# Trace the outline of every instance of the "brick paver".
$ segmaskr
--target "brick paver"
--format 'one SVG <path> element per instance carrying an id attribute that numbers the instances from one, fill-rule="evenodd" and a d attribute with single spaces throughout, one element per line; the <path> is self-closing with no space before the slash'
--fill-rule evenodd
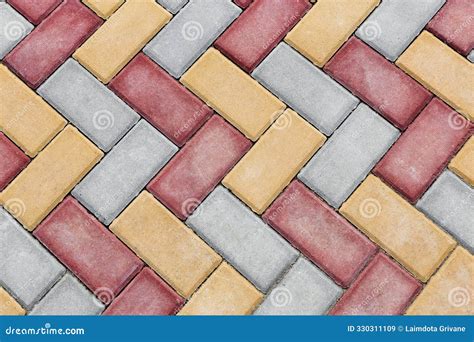
<path id="1" fill-rule="evenodd" d="M 317 315 L 474 314 L 472 295 L 473 274 L 474 88 L 473 5 L 466 0 L 0 0 L 0 314 L 14 315 Z"/>
<path id="2" fill-rule="evenodd" d="M 319 269 L 303 258 L 299 258 L 283 278 L 273 289 L 267 296 L 264 301 L 254 313 L 256 315 L 318 315 L 326 313 L 328 309 L 339 297 L 343 291 L 336 285 Z"/>
<path id="3" fill-rule="evenodd" d="M 191 0 L 156 37 L 152 39 L 143 51 L 174 77 L 179 78 L 213 42 L 242 11 L 229 0 L 221 0 L 217 2 L 213 2 L 198 0 Z"/>
<path id="4" fill-rule="evenodd" d="M 99 314 L 103 311 L 104 305 L 96 299 L 94 295 L 90 292 L 76 279 L 67 272 L 54 286 L 34 307 L 29 314 L 32 315 L 95 315 Z"/>

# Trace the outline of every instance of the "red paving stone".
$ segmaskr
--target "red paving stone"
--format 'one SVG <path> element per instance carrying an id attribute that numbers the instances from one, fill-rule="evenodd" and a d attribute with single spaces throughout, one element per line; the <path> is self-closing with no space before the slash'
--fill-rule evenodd
<path id="1" fill-rule="evenodd" d="M 445 41 L 451 46 L 462 54 L 467 55 L 474 47 L 474 2 L 471 0 L 448 0 L 446 3 L 433 19 L 427 24 L 427 29 L 441 39 Z"/>
<path id="2" fill-rule="evenodd" d="M 31 87 L 36 88 L 60 66 L 101 24 L 102 20 L 89 9 L 77 0 L 67 0 L 59 6 L 44 20 L 23 40 L 6 56 L 3 62 L 11 69 Z"/>
<path id="3" fill-rule="evenodd" d="M 387 119 L 400 129 L 405 129 L 430 100 L 432 94 L 381 55 L 357 38 L 352 37 L 325 66 L 323 69 L 348 88 L 364 101 L 378 111 Z"/>
<path id="4" fill-rule="evenodd" d="M 138 273 L 143 266 L 143 262 L 118 239 L 90 214 L 72 197 L 67 197 L 42 223 L 33 233 L 53 254 L 73 272 L 94 292 L 100 297 L 104 296 L 105 302 L 109 301 L 123 289 L 126 284 Z"/>
<path id="5" fill-rule="evenodd" d="M 235 3 L 242 8 L 246 8 L 254 1 L 252 0 L 234 0 Z"/>
<path id="6" fill-rule="evenodd" d="M 437 98 L 430 102 L 407 130 L 401 136 L 375 168 L 374 173 L 388 183 L 407 198 L 410 202 L 415 203 L 444 169 L 455 153 L 463 145 L 469 134 L 469 122 Z"/>
<path id="7" fill-rule="evenodd" d="M 199 99 L 144 54 L 140 53 L 110 82 L 109 87 L 119 96 L 176 144 L 181 147 L 212 114 L 212 110 Z"/>
<path id="8" fill-rule="evenodd" d="M 2 191 L 13 178 L 20 173 L 21 170 L 29 163 L 30 159 L 12 142 L 2 133 L 0 131 L 0 156 L 1 160 L 0 165 L 0 191 Z"/>
<path id="9" fill-rule="evenodd" d="M 379 252 L 352 285 L 345 293 L 329 313 L 333 315 L 400 315 L 404 312 L 414 296 L 420 291 L 422 287 L 420 283 L 384 254 Z"/>
<path id="10" fill-rule="evenodd" d="M 367 261 L 376 251 L 377 247 L 334 210 L 299 181 L 293 181 L 264 214 L 262 218 L 333 278 L 340 285 L 347 287 L 365 265 Z"/>
<path id="11" fill-rule="evenodd" d="M 248 72 L 252 71 L 278 43 L 296 23 L 311 6 L 307 0 L 280 1 L 277 7 L 274 0 L 260 0 L 255 2 L 244 11 L 216 42 L 215 45 L 220 51 Z"/>
<path id="12" fill-rule="evenodd" d="M 148 185 L 147 189 L 181 219 L 186 219 L 200 202 L 204 199 L 246 152 L 251 146 L 251 142 L 219 116 L 215 115 L 209 120 Z"/>
<path id="13" fill-rule="evenodd" d="M 47 16 L 63 1 L 61 0 L 8 0 L 7 2 L 19 12 L 24 16 L 32 23 L 36 25 L 40 23 Z"/>
<path id="14" fill-rule="evenodd" d="M 177 293 L 149 268 L 144 268 L 102 314 L 107 315 L 170 315 L 175 314 L 184 303 L 184 299 L 180 297 Z"/>

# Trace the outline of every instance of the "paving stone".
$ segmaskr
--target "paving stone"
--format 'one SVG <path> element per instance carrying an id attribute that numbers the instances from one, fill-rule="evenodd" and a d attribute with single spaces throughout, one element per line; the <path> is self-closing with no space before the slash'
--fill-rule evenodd
<path id="1" fill-rule="evenodd" d="M 98 17 L 78 0 L 66 0 L 49 16 L 37 27 L 5 58 L 4 63 L 10 67 L 23 80 L 32 88 L 36 88 L 55 71 L 101 24 L 102 20 Z"/>
<path id="2" fill-rule="evenodd" d="M 286 36 L 285 41 L 301 53 L 315 64 L 322 67 L 350 36 L 375 7 L 380 3 L 380 0 L 361 0 L 357 1 L 347 0 L 319 0 L 290 33 Z"/>
<path id="3" fill-rule="evenodd" d="M 175 14 L 189 1 L 187 0 L 157 0 L 158 3 L 165 8 L 170 12 L 174 14 Z"/>
<path id="4" fill-rule="evenodd" d="M 143 0 L 141 1 L 127 1 L 75 52 L 73 56 L 103 83 L 108 83 L 147 43 L 170 19 L 171 15 L 160 6 L 153 0 Z"/>
<path id="5" fill-rule="evenodd" d="M 144 52 L 174 77 L 179 78 L 199 57 L 229 25 L 240 14 L 241 10 L 229 0 L 212 1 L 200 0 L 190 0 L 188 4 L 172 19 L 168 25 L 154 37 L 144 49 Z"/>
<path id="6" fill-rule="evenodd" d="M 12 180 L 16 177 L 24 167 L 29 163 L 30 159 L 16 146 L 2 133 L 0 131 L 0 155 L 2 158 L 2 162 L 0 166 L 0 191 L 2 191 L 8 184 Z"/>
<path id="7" fill-rule="evenodd" d="M 109 87 L 119 96 L 153 125 L 167 136 L 176 145 L 181 146 L 197 131 L 212 114 L 212 110 L 199 99 L 155 63 L 143 54 L 139 53 L 110 83 Z"/>
<path id="8" fill-rule="evenodd" d="M 384 254 L 378 253 L 364 271 L 360 275 L 355 282 L 344 294 L 335 306 L 329 313 L 333 315 L 400 315 L 404 313 L 408 305 L 421 289 L 422 285 L 409 274 Z"/>
<path id="9" fill-rule="evenodd" d="M 474 207 L 474 189 L 465 183 L 450 171 L 446 170 L 433 184 L 423 196 L 417 204 L 417 207 L 425 213 L 436 223 L 454 236 L 472 253 L 474 252 L 474 215 L 471 214 Z"/>
<path id="10" fill-rule="evenodd" d="M 1 316 L 12 315 L 25 315 L 25 311 L 21 306 L 6 290 L 1 287 L 0 288 L 0 314 Z"/>
<path id="11" fill-rule="evenodd" d="M 376 252 L 377 247 L 334 210 L 301 183 L 295 179 L 267 210 L 263 216 L 264 221 L 268 223 L 274 228 L 292 244 L 321 268 L 337 283 L 347 288 L 356 276 L 365 265 L 370 257 Z"/>
<path id="12" fill-rule="evenodd" d="M 446 233 L 433 223 L 375 176 L 369 174 L 367 178 L 344 204 L 339 212 L 365 233 L 369 238 L 377 243 L 419 279 L 425 283 L 455 247 L 455 241 Z"/>
<path id="13" fill-rule="evenodd" d="M 43 0 L 39 1 L 23 0 L 8 0 L 8 3 L 35 25 L 37 25 L 53 11 L 63 0 Z"/>
<path id="14" fill-rule="evenodd" d="M 457 247 L 440 269 L 430 280 L 418 297 L 414 301 L 407 311 L 407 315 L 468 315 L 472 316 L 474 313 L 474 306 L 472 303 L 472 286 L 474 278 L 474 257 L 467 251 L 461 247 Z"/>
<path id="15" fill-rule="evenodd" d="M 345 89 L 308 61 L 285 43 L 280 43 L 270 54 L 255 70 L 252 75 L 260 82 L 326 135 L 330 135 L 356 106 L 359 101 Z"/>
<path id="16" fill-rule="evenodd" d="M 14 296 L 25 309 L 30 309 L 35 302 L 40 299 L 57 280 L 61 277 L 65 270 L 63 266 L 53 257 L 26 231 L 2 208 L 0 208 L 0 285 L 6 289 Z"/>
<path id="17" fill-rule="evenodd" d="M 460 148 L 467 138 L 469 133 L 469 122 L 462 116 L 458 114 L 441 101 L 435 97 L 401 136 L 375 168 L 374 173 L 388 183 L 412 203 L 416 202 L 443 170 L 456 151 Z"/>
<path id="18" fill-rule="evenodd" d="M 227 30 L 220 36 L 215 45 L 219 50 L 246 71 L 251 72 L 278 43 L 287 33 L 300 19 L 311 6 L 307 0 L 282 1 L 268 0 L 260 0 L 247 10 L 243 12 Z"/>
<path id="19" fill-rule="evenodd" d="M 344 85 L 360 98 L 397 127 L 404 131 L 408 126 L 429 101 L 432 96 L 427 90 L 357 38 L 351 38 L 338 52 L 325 67 L 324 70 Z"/>
<path id="20" fill-rule="evenodd" d="M 144 120 L 140 120 L 127 134 L 77 186 L 72 193 L 75 197 L 101 221 L 107 225 L 120 213 L 145 186 L 157 172 L 161 169 L 177 150 L 173 144 Z"/>
<path id="21" fill-rule="evenodd" d="M 472 121 L 474 121 L 474 87 L 472 80 L 474 77 L 474 69 L 471 63 L 428 32 L 424 31 L 421 34 L 399 58 L 396 63 L 399 67 L 442 99 L 452 107 Z"/>
<path id="22" fill-rule="evenodd" d="M 182 219 L 186 219 L 247 151 L 251 146 L 251 142 L 219 116 L 214 115 L 185 146 L 159 173 L 146 188 L 171 210 L 177 216 Z"/>
<path id="23" fill-rule="evenodd" d="M 112 300 L 139 271 L 143 267 L 143 262 L 88 212 L 73 198 L 69 196 L 42 222 L 34 232 L 34 236 L 38 239 L 92 291 L 108 305 Z"/>
<path id="24" fill-rule="evenodd" d="M 472 50 L 471 51 L 467 57 L 470 62 L 473 63 L 474 63 L 474 49 Z"/>
<path id="25" fill-rule="evenodd" d="M 66 121 L 39 96 L 34 92 L 3 65 L 0 65 L 0 108 L 0 130 L 3 132 L 23 150 L 28 156 L 33 157 L 50 142 L 51 139 L 66 125 Z"/>
<path id="26" fill-rule="evenodd" d="M 340 288 L 320 270 L 304 258 L 300 257 L 283 278 L 273 289 L 268 295 L 265 300 L 255 312 L 256 315 L 323 315 L 329 308 L 339 297 L 342 293 L 342 289 Z"/>
<path id="27" fill-rule="evenodd" d="M 111 304 L 104 312 L 104 315 L 172 315 L 176 313 L 185 301 L 168 285 L 149 268 L 144 268 Z"/>
<path id="28" fill-rule="evenodd" d="M 463 0 L 447 0 L 445 5 L 441 9 L 427 25 L 427 29 L 455 49 L 465 56 L 474 48 L 474 37 L 472 33 L 474 30 L 474 2 Z"/>
<path id="29" fill-rule="evenodd" d="M 93 167 L 103 155 L 101 151 L 81 134 L 74 127 L 69 125 L 60 133 L 54 139 L 25 169 L 20 175 L 16 177 L 0 195 L 0 201 L 9 212 L 31 232 L 49 213 Z"/>
<path id="30" fill-rule="evenodd" d="M 28 21 L 14 10 L 11 6 L 6 3 L 0 3 L 0 59 L 3 59 L 23 38 L 29 34 L 33 27 Z"/>
<path id="31" fill-rule="evenodd" d="M 421 31 L 423 28 L 447 0 L 384 0 L 380 4 L 366 20 L 357 31 L 356 35 L 391 61 L 395 61 L 398 57 Z"/>
<path id="32" fill-rule="evenodd" d="M 109 0 L 105 1 L 101 0 L 83 0 L 83 3 L 93 10 L 96 14 L 104 19 L 106 19 L 112 15 L 125 1 L 126 0 Z"/>
<path id="33" fill-rule="evenodd" d="M 222 186 L 218 186 L 188 219 L 186 223 L 212 247 L 257 287 L 261 291 L 266 292 L 285 270 L 297 257 L 298 253 L 283 239 Z"/>
<path id="34" fill-rule="evenodd" d="M 178 292 L 188 299 L 196 289 L 221 262 L 221 257 L 217 254 L 160 203 L 149 193 L 143 191 L 111 225 L 110 229 Z M 136 230 L 138 225 L 140 229 Z"/>
<path id="35" fill-rule="evenodd" d="M 364 104 L 360 104 L 349 117 L 336 131 L 303 169 L 297 177 L 312 189 L 332 206 L 338 209 L 363 180 L 378 161 L 398 137 L 399 132 L 392 126 Z"/>
<path id="36" fill-rule="evenodd" d="M 103 311 L 104 305 L 97 300 L 94 295 L 85 288 L 78 280 L 68 273 L 66 273 L 63 277 L 34 307 L 28 315 L 98 315 Z"/>
<path id="37" fill-rule="evenodd" d="M 181 315 L 245 315 L 250 314 L 263 298 L 262 294 L 256 289 L 250 283 L 228 264 L 223 262 L 198 290 L 178 314 Z"/>
<path id="38" fill-rule="evenodd" d="M 249 138 L 255 142 L 283 110 L 285 106 L 282 102 L 215 49 L 211 47 L 181 78 L 182 83 L 202 99 Z"/>
<path id="39" fill-rule="evenodd" d="M 234 0 L 235 3 L 239 6 L 243 8 L 247 8 L 253 1 L 254 0 Z"/>
<path id="40" fill-rule="evenodd" d="M 95 78 L 75 60 L 69 59 L 37 90 L 39 94 L 78 128 L 101 149 L 107 153 L 129 130 L 139 120 L 139 115 L 124 103 L 111 91 Z"/>
<path id="41" fill-rule="evenodd" d="M 471 137 L 457 154 L 451 161 L 449 165 L 449 169 L 460 177 L 468 184 L 472 187 L 474 187 L 474 137 Z"/>
<path id="42" fill-rule="evenodd" d="M 257 213 L 261 214 L 296 175 L 302 167 L 321 146 L 327 138 L 293 111 L 287 109 L 253 147 L 227 175 L 222 183 L 233 192 Z M 284 169 L 280 165 L 285 165 Z"/>

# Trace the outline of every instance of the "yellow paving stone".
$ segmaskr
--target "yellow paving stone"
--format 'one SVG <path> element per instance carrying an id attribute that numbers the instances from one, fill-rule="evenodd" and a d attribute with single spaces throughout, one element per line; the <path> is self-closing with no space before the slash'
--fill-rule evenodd
<path id="1" fill-rule="evenodd" d="M 31 232 L 42 220 L 72 189 L 97 162 L 103 156 L 102 152 L 76 129 L 69 125 L 53 139 L 53 140 L 13 181 L 0 195 L 0 201 L 10 213 L 18 219 Z"/>
<path id="2" fill-rule="evenodd" d="M 195 290 L 221 262 L 221 257 L 187 227 L 149 193 L 144 190 L 110 226 L 111 230 L 174 288 L 185 297 L 189 297 Z"/>
<path id="3" fill-rule="evenodd" d="M 452 238 L 375 176 L 370 175 L 343 205 L 340 210 L 343 215 L 395 258 L 420 280 L 426 282 L 456 245 Z"/>
<path id="4" fill-rule="evenodd" d="M 143 0 L 139 1 L 128 1 L 117 10 L 73 55 L 77 60 L 99 79 L 104 83 L 108 83 L 145 45 L 170 19 L 171 15 L 153 0 Z"/>
<path id="5" fill-rule="evenodd" d="M 450 169 L 472 186 L 474 186 L 474 136 L 472 136 L 465 144 L 462 148 L 457 154 L 451 161 L 449 165 Z"/>
<path id="6" fill-rule="evenodd" d="M 0 131 L 2 131 L 31 157 L 34 157 L 66 124 L 65 119 L 60 115 L 39 96 L 3 65 L 0 64 Z"/>
<path id="7" fill-rule="evenodd" d="M 261 302 L 263 295 L 248 281 L 229 265 L 224 261 L 191 298 L 177 315 L 244 315 L 251 314 L 257 305 Z"/>
<path id="8" fill-rule="evenodd" d="M 106 19 L 122 5 L 125 1 L 126 0 L 83 0 L 83 3 L 87 5 L 90 8 L 98 15 L 104 19 Z"/>
<path id="9" fill-rule="evenodd" d="M 0 316 L 5 315 L 23 315 L 25 314 L 25 310 L 21 307 L 11 295 L 2 288 L 0 286 Z"/>
<path id="10" fill-rule="evenodd" d="M 407 311 L 408 315 L 474 315 L 474 257 L 462 247 L 457 247 L 440 269 L 430 280 L 427 285 L 420 294 L 414 301 Z"/>
<path id="11" fill-rule="evenodd" d="M 325 136 L 293 111 L 289 109 L 284 112 L 224 179 L 223 184 L 227 187 L 259 214 L 265 210 L 316 151 L 326 140 Z"/>
<path id="12" fill-rule="evenodd" d="M 465 116 L 472 121 L 474 120 L 474 64 L 470 63 L 467 59 L 460 55 L 430 33 L 423 31 L 420 35 L 397 60 L 396 64 L 406 72 Z"/>
<path id="13" fill-rule="evenodd" d="M 250 139 L 256 141 L 272 122 L 284 109 L 285 105 L 256 81 L 236 66 L 215 49 L 211 47 L 181 78 L 181 82 L 206 102 Z"/>
<path id="14" fill-rule="evenodd" d="M 343 44 L 378 4 L 381 0 L 319 0 L 294 28 L 286 36 L 285 41 L 303 54 L 315 64 L 321 67 L 325 64 Z"/>

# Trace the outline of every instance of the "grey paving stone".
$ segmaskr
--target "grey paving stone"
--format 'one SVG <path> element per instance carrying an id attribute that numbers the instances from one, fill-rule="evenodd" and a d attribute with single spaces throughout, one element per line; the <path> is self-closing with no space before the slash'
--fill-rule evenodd
<path id="1" fill-rule="evenodd" d="M 296 250 L 248 208 L 245 206 L 224 187 L 218 186 L 205 200 L 188 219 L 186 223 L 200 236 L 259 289 L 266 292 L 291 263 L 297 258 L 298 254 Z"/>
<path id="2" fill-rule="evenodd" d="M 399 56 L 422 30 L 429 21 L 437 12 L 445 2 L 445 0 L 383 0 L 380 4 L 356 31 L 356 35 L 391 61 L 395 61 Z"/>
<path id="3" fill-rule="evenodd" d="M 62 275 L 65 271 L 64 267 L 36 240 L 16 221 L 2 208 L 0 208 L 0 285 L 6 289 L 27 309 L 30 309 L 34 303 L 46 293 L 49 289 Z"/>
<path id="4" fill-rule="evenodd" d="M 130 202 L 177 151 L 176 146 L 144 120 L 140 120 L 129 132 L 75 188 L 72 193 L 81 203 L 98 217 L 107 226 Z"/>
<path id="5" fill-rule="evenodd" d="M 86 287 L 70 274 L 66 273 L 62 279 L 36 304 L 29 314 L 32 315 L 97 315 L 101 313 L 105 307 Z"/>
<path id="6" fill-rule="evenodd" d="M 302 170 L 297 177 L 334 207 L 338 209 L 360 183 L 399 136 L 399 131 L 391 125 L 362 102 L 335 132 Z"/>
<path id="7" fill-rule="evenodd" d="M 417 207 L 422 211 L 436 223 L 451 234 L 472 253 L 474 252 L 474 189 L 465 183 L 449 170 L 445 170 L 417 203 Z"/>
<path id="8" fill-rule="evenodd" d="M 189 1 L 187 0 L 157 0 L 158 3 L 170 12 L 174 14 L 175 14 Z"/>
<path id="9" fill-rule="evenodd" d="M 110 90 L 95 78 L 76 61 L 70 58 L 38 89 L 38 93 L 63 115 L 77 127 L 102 150 L 107 152 L 115 145 L 138 120 L 139 116 Z"/>
<path id="10" fill-rule="evenodd" d="M 326 135 L 330 135 L 357 105 L 359 100 L 344 88 L 285 43 L 280 43 L 254 71 L 251 75 L 290 106 L 297 112 L 304 117 Z"/>
<path id="11" fill-rule="evenodd" d="M 470 62 L 474 63 L 474 49 L 472 50 L 471 51 L 467 57 L 469 61 L 472 61 Z"/>
<path id="12" fill-rule="evenodd" d="M 11 51 L 28 33 L 30 33 L 34 26 L 30 23 L 22 16 L 12 8 L 9 4 L 0 1 L 0 59 L 3 59 L 7 53 Z"/>
<path id="13" fill-rule="evenodd" d="M 310 262 L 301 256 L 284 277 L 267 296 L 259 308 L 255 311 L 254 315 L 320 315 L 326 313 L 328 310 L 342 294 L 342 289 L 338 286 L 325 274 Z"/>
<path id="14" fill-rule="evenodd" d="M 240 8 L 229 0 L 191 0 L 148 44 L 143 51 L 173 76 L 177 78 L 181 76 L 231 23 L 241 12 Z"/>

